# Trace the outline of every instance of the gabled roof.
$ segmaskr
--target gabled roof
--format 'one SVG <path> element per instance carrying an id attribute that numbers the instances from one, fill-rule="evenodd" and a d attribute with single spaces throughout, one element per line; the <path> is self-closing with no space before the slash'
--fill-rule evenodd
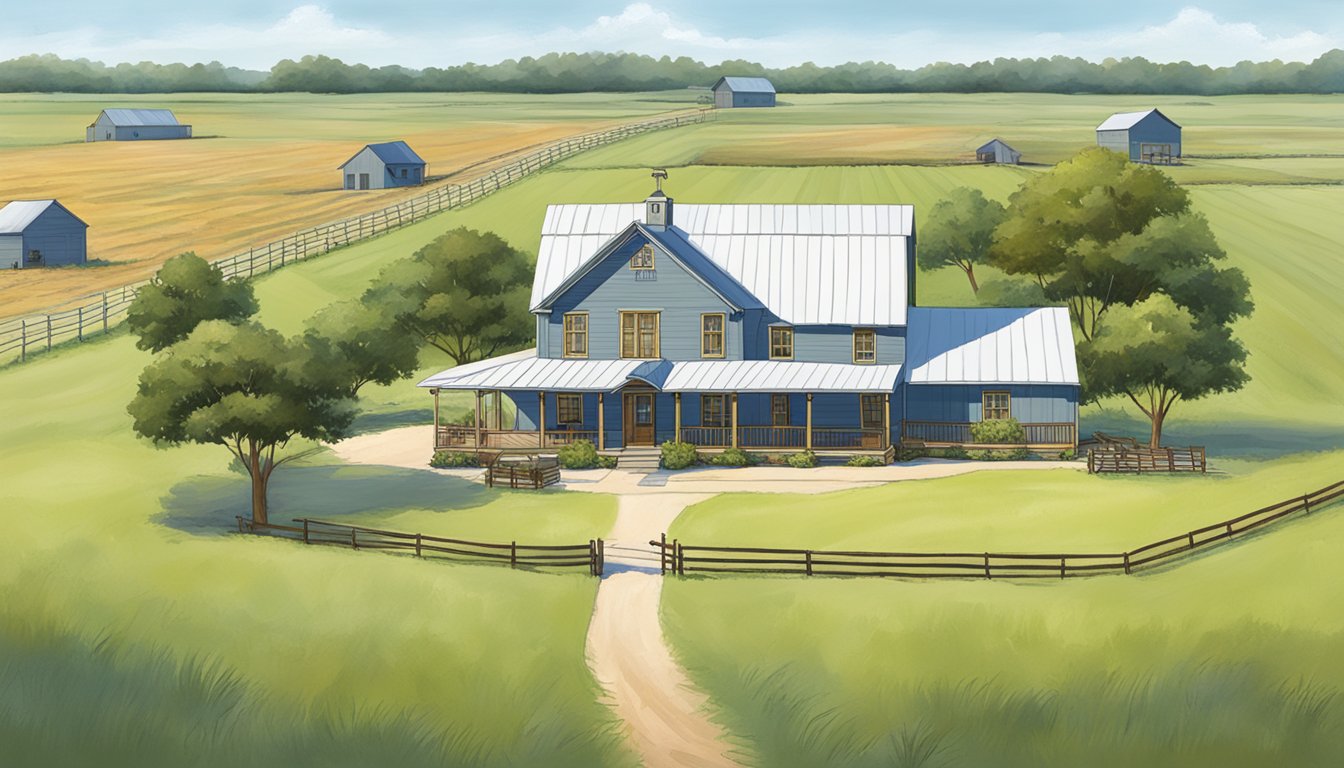
<path id="1" fill-rule="evenodd" d="M 995 138 L 978 148 L 976 151 L 978 153 L 990 151 L 1000 146 L 1011 151 L 1015 151 L 1012 147 L 1008 145 L 999 138 Z"/>
<path id="2" fill-rule="evenodd" d="M 399 140 L 391 142 L 368 144 L 338 168 L 343 168 L 361 154 L 365 149 L 370 150 L 385 164 L 392 165 L 410 164 L 415 165 L 424 165 L 425 161 L 418 156 L 404 141 Z"/>
<path id="3" fill-rule="evenodd" d="M 684 240 L 784 322 L 800 325 L 905 325 L 908 289 L 905 250 L 914 228 L 913 209 L 907 205 L 701 205 L 677 203 L 674 224 L 659 242 Z M 530 306 L 538 307 L 617 235 L 645 216 L 643 203 L 625 204 L 570 204 L 549 206 L 545 217 Z"/>
<path id="4" fill-rule="evenodd" d="M 456 390 L 493 389 L 533 389 L 611 392 L 633 381 L 643 381 L 664 392 L 892 392 L 900 379 L 901 365 L 868 365 L 760 360 L 731 360 L 674 362 L 666 360 L 581 360 L 558 358 L 537 358 L 535 348 L 521 352 L 444 371 L 421 382 L 420 387 Z"/>
<path id="5" fill-rule="evenodd" d="M 88 225 L 53 198 L 44 200 L 18 201 L 11 202 L 0 209 L 0 234 L 8 234 L 21 233 L 36 219 L 52 206 L 59 208 L 64 211 L 81 224 L 87 227 Z"/>
<path id="6" fill-rule="evenodd" d="M 143 109 L 111 108 L 102 111 L 114 125 L 131 127 L 140 126 L 175 126 L 181 125 L 171 110 L 165 109 Z"/>
<path id="7" fill-rule="evenodd" d="M 731 91 L 739 93 L 776 93 L 774 86 L 768 79 L 761 77 L 743 77 L 723 76 L 711 88 L 716 91 L 721 84 L 726 85 Z"/>
<path id="8" fill-rule="evenodd" d="M 1096 128 L 1096 131 L 1127 130 L 1141 122 L 1149 116 L 1154 114 L 1177 128 L 1182 127 L 1156 109 L 1151 109 L 1144 111 L 1137 112 L 1117 113 L 1112 115 Z"/>
<path id="9" fill-rule="evenodd" d="M 916 308 L 911 309 L 907 340 L 907 381 L 916 384 L 1079 384 L 1071 324 L 1067 309 L 1058 307 L 1026 309 L 1010 308 Z"/>

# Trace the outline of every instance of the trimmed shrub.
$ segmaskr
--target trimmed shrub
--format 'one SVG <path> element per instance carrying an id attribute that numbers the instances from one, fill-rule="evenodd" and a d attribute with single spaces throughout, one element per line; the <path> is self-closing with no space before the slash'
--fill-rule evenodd
<path id="1" fill-rule="evenodd" d="M 845 466 L 852 467 L 872 467 L 885 466 L 884 460 L 880 457 L 868 455 L 854 455 L 846 462 Z"/>
<path id="2" fill-rule="evenodd" d="M 739 448 L 730 448 L 726 449 L 721 453 L 707 460 L 706 463 L 718 466 L 737 467 L 744 467 L 753 465 L 759 463 L 757 458 Z"/>
<path id="3" fill-rule="evenodd" d="M 925 455 L 931 458 L 938 458 L 962 460 L 970 458 L 965 450 L 959 446 L 953 446 L 945 448 L 931 448 L 925 449 Z"/>
<path id="4" fill-rule="evenodd" d="M 801 452 L 788 455 L 784 457 L 784 462 L 789 466 L 796 468 L 812 468 L 818 466 L 818 459 L 815 453 L 809 449 Z"/>
<path id="5" fill-rule="evenodd" d="M 567 469 L 590 469 L 598 466 L 598 456 L 596 448 L 590 440 L 580 439 L 560 447 L 557 451 L 557 456 L 561 467 Z"/>
<path id="6" fill-rule="evenodd" d="M 695 446 L 684 442 L 666 441 L 661 446 L 661 463 L 663 468 L 671 470 L 678 470 L 687 468 L 697 463 L 697 455 Z"/>
<path id="7" fill-rule="evenodd" d="M 479 463 L 475 454 L 455 451 L 436 451 L 428 464 L 434 468 L 465 468 L 478 467 Z"/>
<path id="8" fill-rule="evenodd" d="M 617 457 L 613 456 L 607 456 L 599 455 L 597 458 L 597 468 L 606 469 L 611 469 L 616 467 L 619 461 Z"/>
<path id="9" fill-rule="evenodd" d="M 978 461 L 994 461 L 1025 460 L 1031 458 L 1031 453 L 1024 448 L 1006 450 L 1002 449 L 984 450 L 974 450 L 967 452 L 967 458 Z"/>
<path id="10" fill-rule="evenodd" d="M 1058 459 L 1066 461 L 1070 461 L 1076 459 L 1076 453 L 1075 449 L 1067 449 L 1059 453 Z"/>
<path id="11" fill-rule="evenodd" d="M 1025 442 L 1025 432 L 1020 423 L 1014 418 L 984 420 L 971 424 L 970 430 L 973 441 L 977 443 L 988 444 L 1017 444 Z"/>

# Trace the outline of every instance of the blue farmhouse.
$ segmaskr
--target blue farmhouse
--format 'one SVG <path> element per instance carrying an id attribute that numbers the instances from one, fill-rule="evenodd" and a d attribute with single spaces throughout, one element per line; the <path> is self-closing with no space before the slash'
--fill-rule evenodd
<path id="1" fill-rule="evenodd" d="M 715 108 L 772 107 L 776 106 L 776 91 L 769 79 L 758 77 L 721 77 L 712 88 L 713 89 Z"/>
<path id="2" fill-rule="evenodd" d="M 14 201 L 0 209 L 0 269 L 18 269 L 87 263 L 87 224 L 55 200 L 48 200 Z"/>
<path id="3" fill-rule="evenodd" d="M 420 383 L 436 395 L 436 447 L 447 450 L 548 450 L 585 438 L 607 453 L 679 440 L 713 451 L 735 446 L 751 451 L 891 455 L 901 439 L 933 446 L 970 443 L 972 422 L 1017 417 L 1034 448 L 1060 450 L 1076 445 L 1078 377 L 1069 318 L 1065 309 L 959 309 L 914 307 L 915 211 L 908 205 L 681 205 L 657 191 L 641 204 L 551 205 L 545 217 L 530 304 L 537 325 L 536 348 L 447 370 Z M 476 398 L 474 424 L 451 425 L 438 422 L 438 391 L 471 390 Z"/>
<path id="4" fill-rule="evenodd" d="M 1097 145 L 1126 155 L 1131 161 L 1154 164 L 1170 164 L 1179 163 L 1182 157 L 1181 126 L 1156 109 L 1146 111 L 1114 114 L 1097 127 Z"/>
<path id="5" fill-rule="evenodd" d="M 167 109 L 135 109 L 115 108 L 103 110 L 93 123 L 86 128 L 86 142 L 188 139 L 192 137 L 192 126 L 180 123 L 172 111 Z"/>
<path id="6" fill-rule="evenodd" d="M 343 188 L 349 190 L 365 190 L 422 185 L 426 176 L 426 163 L 403 140 L 384 143 L 369 144 L 340 166 L 343 176 Z"/>

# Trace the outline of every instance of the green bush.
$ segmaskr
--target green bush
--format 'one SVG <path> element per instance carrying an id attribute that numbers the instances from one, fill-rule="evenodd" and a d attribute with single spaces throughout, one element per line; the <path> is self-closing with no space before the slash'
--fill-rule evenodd
<path id="1" fill-rule="evenodd" d="M 952 446 L 945 448 L 929 448 L 924 450 L 924 455 L 931 458 L 937 458 L 963 460 L 970 458 L 965 449 L 958 446 Z"/>
<path id="2" fill-rule="evenodd" d="M 599 457 L 593 443 L 585 439 L 580 439 L 560 447 L 556 453 L 561 467 L 567 469 L 588 469 L 597 467 Z"/>
<path id="3" fill-rule="evenodd" d="M 787 455 L 783 460 L 787 465 L 796 468 L 812 468 L 818 466 L 818 459 L 815 453 L 809 449 L 801 452 Z"/>
<path id="4" fill-rule="evenodd" d="M 436 451 L 429 462 L 430 466 L 436 468 L 457 468 L 478 467 L 479 463 L 476 454 L 452 451 Z"/>
<path id="5" fill-rule="evenodd" d="M 876 467 L 885 465 L 885 461 L 880 457 L 868 455 L 854 455 L 846 462 L 845 466 L 852 467 Z"/>
<path id="6" fill-rule="evenodd" d="M 1066 461 L 1070 461 L 1076 458 L 1076 450 L 1071 448 L 1060 452 L 1058 459 Z"/>
<path id="7" fill-rule="evenodd" d="M 695 464 L 697 460 L 697 453 L 694 445 L 682 442 L 668 441 L 661 444 L 661 463 L 663 468 L 673 470 L 685 469 Z"/>
<path id="8" fill-rule="evenodd" d="M 1019 444 L 1025 442 L 1025 433 L 1020 423 L 1014 418 L 985 420 L 972 424 L 970 428 L 971 435 L 974 442 L 984 444 Z"/>
<path id="9" fill-rule="evenodd" d="M 597 467 L 603 469 L 611 469 L 616 467 L 619 461 L 617 457 L 613 456 L 607 456 L 599 455 L 597 458 Z"/>
<path id="10" fill-rule="evenodd" d="M 717 466 L 738 467 L 742 467 L 751 466 L 760 462 L 757 458 L 739 448 L 731 447 L 726 449 L 721 453 L 709 459 L 706 463 L 712 464 Z"/>
<path id="11" fill-rule="evenodd" d="M 967 458 L 978 461 L 996 461 L 1025 460 L 1031 458 L 1031 453 L 1025 448 L 1012 449 L 974 450 L 967 452 Z"/>

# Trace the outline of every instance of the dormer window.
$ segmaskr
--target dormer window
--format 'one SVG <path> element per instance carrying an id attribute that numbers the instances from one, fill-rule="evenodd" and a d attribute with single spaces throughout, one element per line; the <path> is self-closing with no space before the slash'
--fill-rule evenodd
<path id="1" fill-rule="evenodd" d="M 633 270 L 654 270 L 654 251 L 653 246 L 649 244 L 645 244 L 633 255 L 630 261 L 630 268 Z"/>
<path id="2" fill-rule="evenodd" d="M 770 359 L 791 360 L 794 356 L 794 342 L 793 329 L 785 326 L 774 326 L 769 329 L 770 353 Z"/>

